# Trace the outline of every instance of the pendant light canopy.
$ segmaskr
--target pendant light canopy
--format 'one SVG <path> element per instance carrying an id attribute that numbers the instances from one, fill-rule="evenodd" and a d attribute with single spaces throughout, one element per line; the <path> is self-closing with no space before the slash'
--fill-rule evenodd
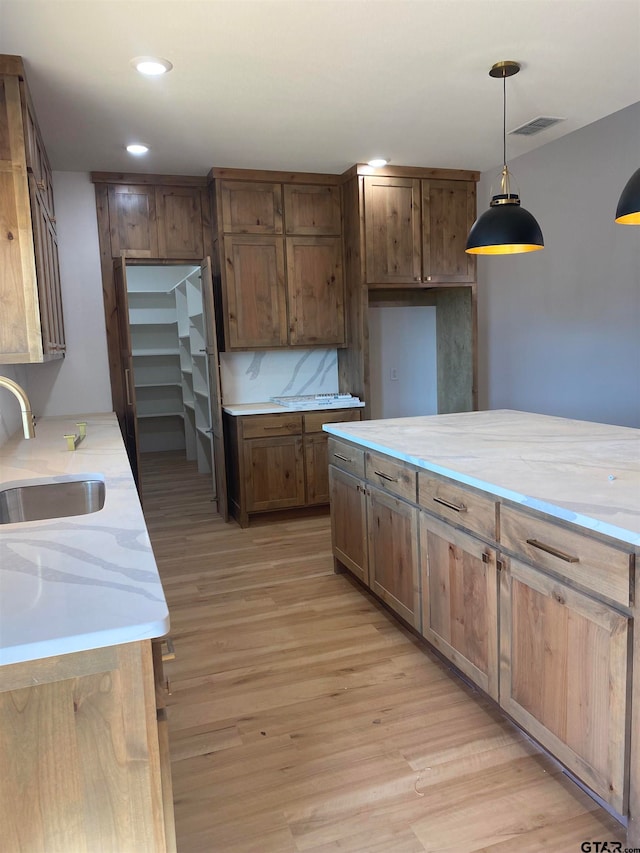
<path id="1" fill-rule="evenodd" d="M 621 224 L 630 225 L 640 225 L 640 167 L 631 177 L 624 188 L 620 197 L 617 207 L 615 221 Z"/>
<path id="2" fill-rule="evenodd" d="M 506 78 L 518 74 L 521 65 L 513 61 L 501 61 L 492 66 L 489 76 L 503 79 L 503 166 L 500 182 L 500 193 L 492 196 L 489 209 L 478 218 L 469 232 L 466 248 L 466 253 L 487 255 L 520 253 L 540 250 L 545 246 L 541 230 L 535 218 L 521 206 L 519 195 L 511 191 L 510 183 L 511 175 L 507 166 L 506 149 Z"/>

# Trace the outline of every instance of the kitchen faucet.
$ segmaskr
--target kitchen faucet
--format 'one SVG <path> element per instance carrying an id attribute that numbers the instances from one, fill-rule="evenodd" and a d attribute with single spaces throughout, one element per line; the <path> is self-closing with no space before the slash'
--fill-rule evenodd
<path id="1" fill-rule="evenodd" d="M 12 380 L 4 376 L 0 376 L 0 387 L 4 387 L 11 391 L 19 401 L 22 414 L 23 430 L 25 439 L 35 438 L 35 420 L 32 413 L 30 403 L 26 393 L 22 387 Z"/>

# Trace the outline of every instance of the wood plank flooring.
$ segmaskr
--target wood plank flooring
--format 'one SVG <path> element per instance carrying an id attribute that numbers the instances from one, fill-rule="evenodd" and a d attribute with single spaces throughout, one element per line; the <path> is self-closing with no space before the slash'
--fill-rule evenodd
<path id="1" fill-rule="evenodd" d="M 209 481 L 177 454 L 143 454 L 142 471 L 145 514 L 170 609 L 176 660 L 165 665 L 172 687 L 169 718 L 178 853 L 421 853 L 428 851 L 512 853 L 578 853 L 584 840 L 624 840 L 624 829 L 577 786 L 477 692 L 456 677 L 347 575 L 333 574 L 328 516 L 259 520 L 244 530 L 215 516 Z"/>

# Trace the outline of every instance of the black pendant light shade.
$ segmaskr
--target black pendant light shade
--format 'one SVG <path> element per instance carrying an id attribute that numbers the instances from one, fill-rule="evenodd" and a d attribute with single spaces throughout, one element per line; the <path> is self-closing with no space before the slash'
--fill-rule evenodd
<path id="1" fill-rule="evenodd" d="M 469 232 L 465 251 L 470 254 L 485 255 L 512 254 L 536 251 L 544 247 L 543 235 L 535 218 L 525 209 L 521 207 L 519 195 L 510 191 L 510 174 L 506 162 L 506 78 L 518 73 L 520 65 L 513 61 L 503 61 L 493 65 L 489 73 L 491 77 L 501 78 L 503 82 L 503 160 L 504 164 L 501 177 L 501 193 L 492 196 L 489 209 L 478 218 Z"/>
<path id="2" fill-rule="evenodd" d="M 616 212 L 615 221 L 621 224 L 630 225 L 640 225 L 640 167 L 631 177 L 625 186 L 619 200 Z"/>
<path id="3" fill-rule="evenodd" d="M 543 234 L 535 218 L 525 209 L 520 206 L 520 199 L 516 194 L 502 195 L 493 196 L 489 209 L 478 218 L 469 232 L 466 251 L 471 254 L 511 254 L 535 251 L 544 248 Z"/>

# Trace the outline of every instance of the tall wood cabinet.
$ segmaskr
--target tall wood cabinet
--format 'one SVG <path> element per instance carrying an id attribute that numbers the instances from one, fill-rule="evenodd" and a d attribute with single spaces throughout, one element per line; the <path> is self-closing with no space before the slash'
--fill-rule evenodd
<path id="1" fill-rule="evenodd" d="M 217 217 L 217 231 L 220 259 L 225 348 L 231 350 L 304 346 L 345 346 L 345 301 L 342 250 L 341 194 L 337 176 L 290 174 L 213 169 L 210 176 Z"/>
<path id="2" fill-rule="evenodd" d="M 348 348 L 338 352 L 340 386 L 371 402 L 368 309 L 373 306 L 426 305 L 436 307 L 438 413 L 472 410 L 477 407 L 477 358 L 476 261 L 464 251 L 467 235 L 475 219 L 477 172 L 389 166 L 371 173 L 371 169 L 357 165 L 343 175 L 343 208 L 347 294 Z"/>
<path id="3" fill-rule="evenodd" d="M 0 303 L 3 307 L 0 328 L 0 363 L 41 362 L 63 357 L 65 352 L 65 342 L 51 167 L 48 160 L 25 79 L 23 63 L 20 57 L 3 55 L 0 59 L 0 221 L 2 225 L 0 231 Z"/>

